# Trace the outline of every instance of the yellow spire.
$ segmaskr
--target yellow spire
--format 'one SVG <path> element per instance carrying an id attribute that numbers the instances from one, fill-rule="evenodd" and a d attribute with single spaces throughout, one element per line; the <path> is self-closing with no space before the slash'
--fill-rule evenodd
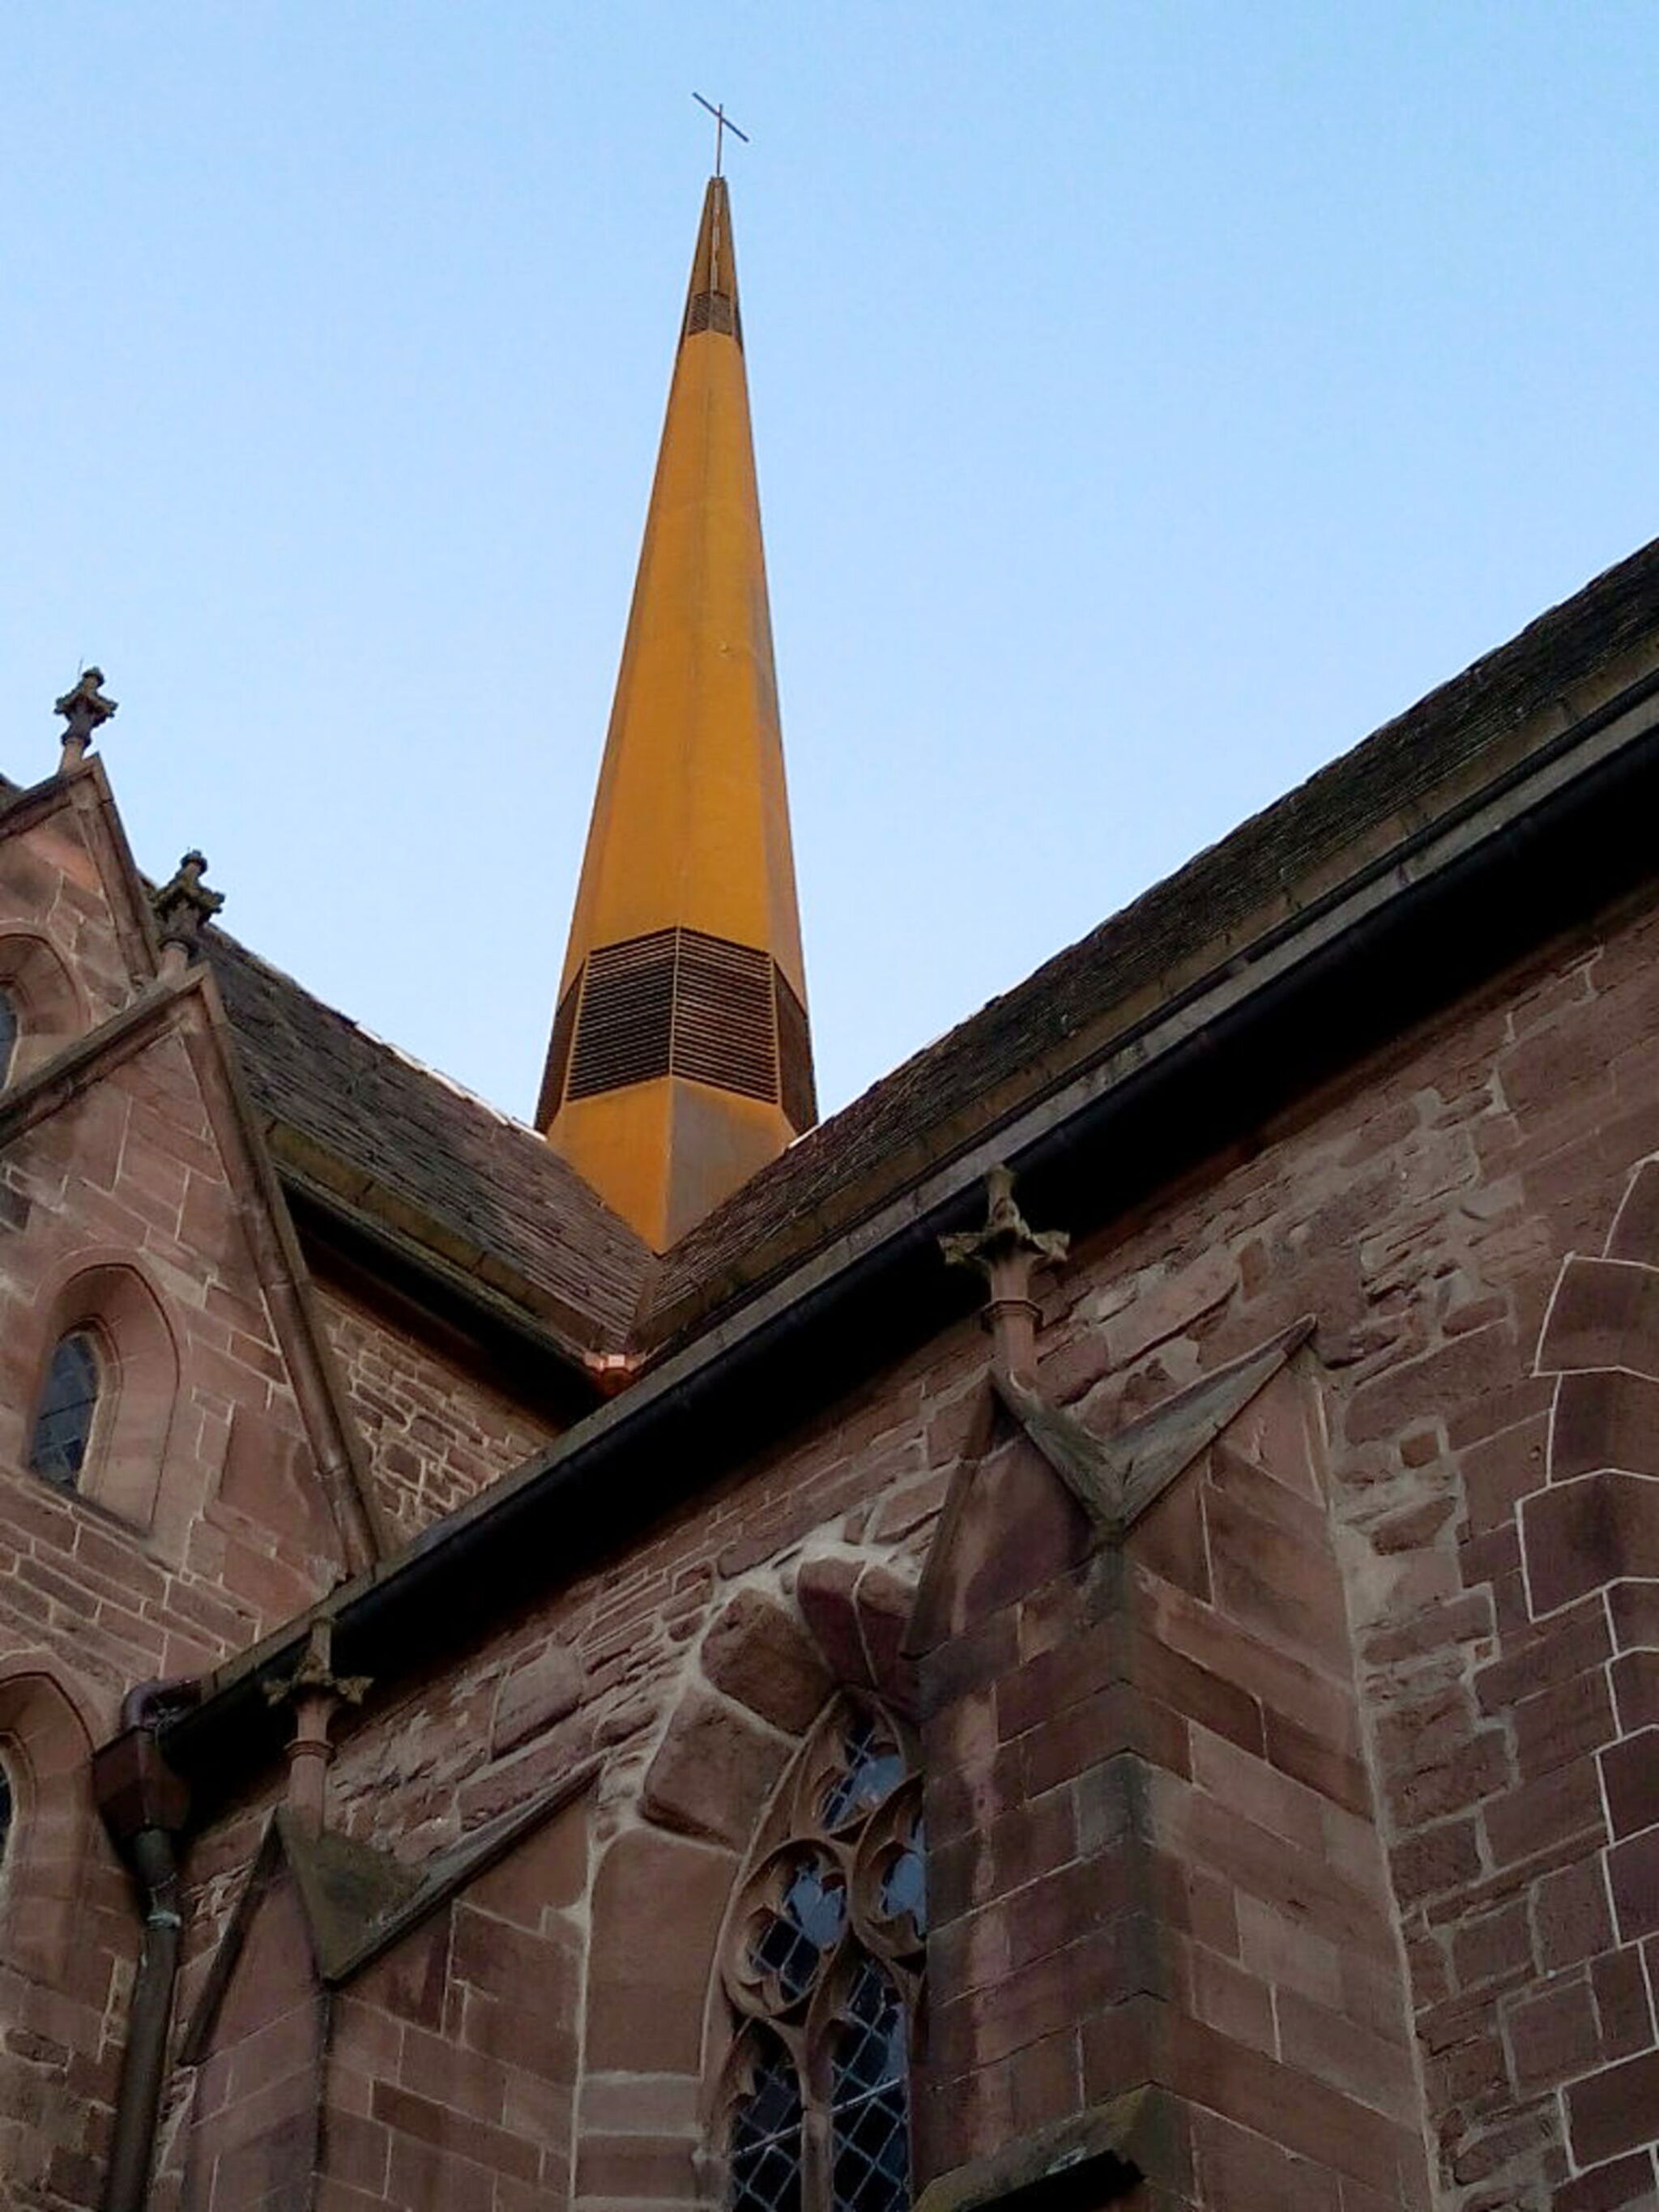
<path id="1" fill-rule="evenodd" d="M 727 189 L 718 175 L 708 185 L 623 652 L 568 949 L 538 1120 L 550 1142 L 656 1249 L 665 1249 L 816 1119 L 797 903 Z"/>

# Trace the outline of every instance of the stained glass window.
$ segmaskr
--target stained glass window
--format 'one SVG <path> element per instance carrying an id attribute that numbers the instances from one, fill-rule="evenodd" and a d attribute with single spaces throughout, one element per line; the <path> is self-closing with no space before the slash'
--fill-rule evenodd
<path id="1" fill-rule="evenodd" d="M 18 1038 L 20 1027 L 15 1003 L 6 991 L 0 989 L 0 1087 L 3 1087 L 9 1078 Z"/>
<path id="2" fill-rule="evenodd" d="M 909 2200 L 908 2039 L 923 1962 L 925 1868 L 918 1781 L 906 1731 L 872 1704 L 846 1702 L 833 1709 L 805 1746 L 761 1828 L 741 1891 L 724 1971 L 738 2023 L 726 2101 L 728 2212 L 904 2212 Z"/>
<path id="3" fill-rule="evenodd" d="M 14 1802 L 11 1789 L 3 1762 L 0 1760 L 0 1877 L 3 1874 L 14 1817 Z"/>
<path id="4" fill-rule="evenodd" d="M 83 1469 L 91 1440 L 101 1379 L 101 1364 L 97 1343 L 89 1329 L 75 1329 L 62 1337 L 52 1352 L 37 1413 L 29 1455 L 31 1468 L 60 1488 L 75 1489 Z"/>

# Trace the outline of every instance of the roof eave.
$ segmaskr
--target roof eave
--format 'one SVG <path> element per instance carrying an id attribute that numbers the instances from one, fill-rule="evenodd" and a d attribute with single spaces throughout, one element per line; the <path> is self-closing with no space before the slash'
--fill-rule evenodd
<path id="1" fill-rule="evenodd" d="M 936 1238 L 970 1221 L 986 1169 L 1006 1161 L 1019 1170 L 1029 1212 L 1082 1231 L 1101 1226 L 1409 1024 L 1423 1019 L 1653 874 L 1647 828 L 1659 798 L 1659 672 L 1651 672 L 1532 754 L 1452 816 L 1419 827 L 1345 886 L 1290 916 L 1273 939 L 1241 953 L 995 1126 L 942 1137 L 939 1161 L 890 1201 L 837 1233 L 659 1364 L 527 1465 L 212 1677 L 202 1705 L 167 1729 L 169 1756 L 193 1775 L 276 1751 L 259 1682 L 292 1661 L 316 1617 L 332 1619 L 338 1664 L 390 1682 L 405 1665 L 432 1663 L 438 1624 L 449 1644 L 591 1569 L 638 1529 L 691 1499 L 716 1474 L 815 1413 L 866 1374 L 967 1314 L 972 1289 L 940 1264 Z"/>

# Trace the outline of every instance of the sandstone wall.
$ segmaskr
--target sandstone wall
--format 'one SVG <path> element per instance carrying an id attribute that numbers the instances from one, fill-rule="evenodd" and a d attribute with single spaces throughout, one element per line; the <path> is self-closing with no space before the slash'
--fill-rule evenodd
<path id="1" fill-rule="evenodd" d="M 1659 921 L 1644 909 L 1610 917 L 1080 1249 L 1044 1286 L 1041 1387 L 1107 1436 L 1309 1314 L 1317 1327 L 1297 1359 L 1313 1474 L 1237 1445 L 1200 1456 L 1123 1556 L 1127 1644 L 1085 1614 L 1093 1567 L 1064 1560 L 1007 1603 L 1015 1636 L 975 1683 L 907 1664 L 900 1639 L 948 1486 L 985 1437 L 984 1337 L 957 1329 L 589 1577 L 424 1680 L 384 1686 L 346 1732 L 332 1786 L 343 1826 L 418 1867 L 598 1755 L 589 1875 L 552 1929 L 558 1971 L 510 1935 L 479 1939 L 434 2016 L 371 2030 L 378 1984 L 339 1996 L 364 2037 L 316 2092 L 366 2124 L 367 2202 L 393 2204 L 423 2159 L 461 2200 L 506 2206 L 526 2188 L 601 2203 L 684 2204 L 709 2191 L 710 2094 L 731 2037 L 713 1960 L 754 1825 L 833 1685 L 861 1682 L 921 1720 L 939 1835 L 932 2016 L 917 2081 L 925 2171 L 1111 2092 L 1129 2049 L 1189 2107 L 1186 2153 L 1141 2202 L 1222 2208 L 1282 2189 L 1319 2212 L 1413 2202 L 1412 2142 L 1446 2212 L 1614 2212 L 1654 2194 L 1659 1944 L 1659 1540 L 1653 1515 L 1659 1158 Z M 249 1237 L 252 1196 L 225 1163 L 197 1033 L 168 1032 L 6 1146 L 0 1347 L 0 1730 L 21 1793 L 6 1887 L 6 2031 L 0 2135 L 16 2201 L 46 2209 L 92 2204 L 137 1928 L 86 1797 L 83 1759 L 132 1680 L 210 1666 L 301 1606 L 339 1571 Z M 184 1419 L 144 1523 L 46 1486 L 20 1463 L 52 1286 L 91 1251 L 137 1262 L 167 1318 Z M 539 1443 L 539 1433 L 337 1299 L 331 1325 L 396 1519 L 411 1530 Z M 1057 2021 L 1109 1872 L 1130 1836 L 1157 1945 Z M 192 1847 L 188 2011 L 261 1832 L 264 1801 L 229 1814 Z M 562 2054 L 514 2124 L 483 2118 L 516 2061 L 464 2025 L 483 2001 L 547 2022 Z M 191 2130 L 222 2113 L 197 2075 L 171 2093 L 167 2170 L 185 2188 Z M 1332 2097 L 1363 2114 L 1369 2166 L 1335 2153 Z M 88 970 L 79 1019 L 116 988 L 112 937 Z M 1142 2003 L 1131 2036 L 1088 2021 L 1141 1998 L 1179 2012 L 1178 2033 Z M 483 2124 L 548 2148 L 533 2182 Z M 449 1945 L 465 1912 L 516 1923 L 464 1888 L 441 1922 Z M 1022 1806 L 992 1802 L 1017 1744 Z M 99 896 L 84 848 L 70 870 L 82 906 Z M 949 1714 L 971 1688 L 988 1718 Z"/>
<path id="2" fill-rule="evenodd" d="M 1042 1381 L 1105 1434 L 1307 1312 L 1318 1322 L 1305 1362 L 1323 1426 L 1324 1523 L 1340 1579 L 1354 1684 L 1354 1758 L 1389 1869 L 1389 1919 L 1407 1960 L 1412 2056 L 1440 2204 L 1576 2212 L 1638 2202 L 1653 2184 L 1650 1804 L 1645 1781 L 1654 1638 L 1644 1523 L 1589 1512 L 1550 1551 L 1579 1557 L 1565 1602 L 1528 1583 L 1522 1539 L 1545 1494 L 1559 1373 L 1611 1358 L 1542 1334 L 1570 1254 L 1603 1255 L 1634 1173 L 1659 1145 L 1654 916 L 1644 911 L 1554 951 L 1504 991 L 1490 993 L 1128 1224 L 1079 1252 L 1047 1291 Z M 595 1948 L 588 1962 L 589 2008 L 631 1988 L 643 2057 L 636 2111 L 654 2111 L 650 2197 L 681 2202 L 696 2189 L 696 2079 L 683 2021 L 712 1956 L 720 1891 L 788 1745 L 745 1656 L 727 1688 L 734 1600 L 806 1619 L 803 1595 L 866 1572 L 912 1581 L 978 1402 L 984 1343 L 967 1328 L 889 1375 L 860 1400 L 458 1668 L 411 1692 L 348 1745 L 337 1776 L 342 1813 L 356 1832 L 437 1843 L 523 1799 L 596 1747 L 608 1759 L 596 1817 L 599 1898 L 624 1887 L 636 1914 L 683 1896 L 664 1980 Z M 1206 1539 L 1212 1569 L 1297 1596 L 1294 1549 L 1217 1494 Z M 1334 1931 L 1311 1925 L 1304 1948 L 1287 1953 L 1271 2033 L 1318 2054 Z M 1200 1792 L 1223 1807 L 1255 1801 L 1259 1826 L 1305 1817 L 1310 1775 L 1285 1764 L 1249 1782 L 1211 1745 Z M 1358 2019 L 1325 2063 L 1355 2076 L 1370 2063 Z M 509 1686 L 540 1666 L 556 1685 L 541 1719 Z M 1042 2074 L 1044 2023 L 995 2063 Z M 1219 1736 L 1213 1711 L 1176 1704 L 1190 1743 Z M 817 1648 L 836 1671 L 849 1665 L 819 1607 Z M 1602 1447 L 1577 1442 L 1559 1470 L 1574 1481 Z M 1255 1898 L 1268 1917 L 1309 1925 L 1290 1898 Z M 1639 1446 L 1623 1443 L 1624 1488 L 1644 1475 Z M 647 1772 L 665 1758 L 680 1778 L 653 1790 Z M 1291 1701 L 1277 1725 L 1317 1735 Z M 962 2149 L 940 2138 L 927 2154 L 948 2164 Z M 1261 1996 L 1242 2005 L 1267 2035 Z M 933 2003 L 950 2006 L 946 1958 Z"/>
<path id="3" fill-rule="evenodd" d="M 365 1447 L 380 1504 L 390 1529 L 406 1540 L 527 1458 L 550 1437 L 551 1431 L 503 1397 L 486 1389 L 338 1290 L 322 1291 L 320 1303 L 346 1394 Z"/>

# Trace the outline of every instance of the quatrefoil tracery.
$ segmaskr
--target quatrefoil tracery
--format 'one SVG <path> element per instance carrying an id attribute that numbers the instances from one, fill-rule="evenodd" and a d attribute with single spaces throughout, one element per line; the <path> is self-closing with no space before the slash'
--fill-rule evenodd
<path id="1" fill-rule="evenodd" d="M 901 1723 L 873 1700 L 844 1698 L 830 1710 L 802 1750 L 759 1832 L 728 1924 L 722 1963 L 726 1989 L 743 2024 L 728 2061 L 722 2098 L 732 2212 L 898 2212 L 908 2201 L 908 2025 L 919 1993 L 925 1923 L 921 1796 L 915 1744 Z"/>

